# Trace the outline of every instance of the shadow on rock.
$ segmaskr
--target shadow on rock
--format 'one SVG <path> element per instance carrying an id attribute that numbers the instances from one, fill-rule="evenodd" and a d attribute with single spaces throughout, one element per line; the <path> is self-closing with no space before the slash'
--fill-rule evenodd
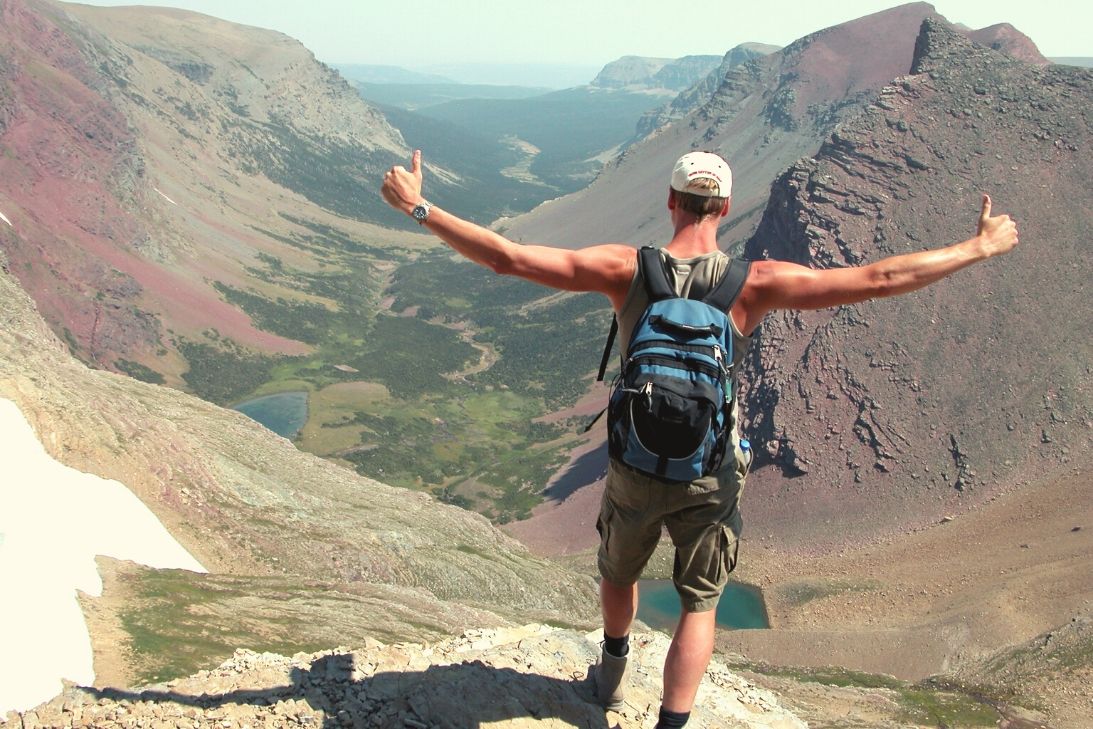
<path id="1" fill-rule="evenodd" d="M 606 476 L 606 465 L 608 461 L 606 441 L 595 449 L 580 456 L 562 472 L 552 484 L 542 492 L 546 500 L 556 503 L 563 502 L 579 489 L 592 484 Z"/>
<path id="2" fill-rule="evenodd" d="M 596 705 L 587 679 L 564 680 L 508 668 L 496 668 L 477 660 L 452 665 L 432 666 L 422 671 L 387 671 L 364 676 L 354 664 L 353 653 L 336 653 L 315 659 L 308 669 L 292 668 L 287 685 L 191 695 L 169 690 L 150 689 L 141 691 L 87 688 L 80 689 L 94 698 L 129 702 L 130 714 L 140 715 L 142 706 L 155 705 L 156 718 L 191 717 L 193 708 L 244 723 L 248 717 L 277 717 L 327 729 L 347 727 L 437 727 L 445 729 L 472 729 L 509 720 L 534 719 L 537 726 L 578 727 L 590 729 L 609 728 L 603 709 Z"/>

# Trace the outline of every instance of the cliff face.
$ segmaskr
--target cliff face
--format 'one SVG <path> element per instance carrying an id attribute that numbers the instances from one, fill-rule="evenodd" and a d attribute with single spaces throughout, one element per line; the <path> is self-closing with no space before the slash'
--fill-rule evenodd
<path id="1" fill-rule="evenodd" d="M 899 519 L 919 523 L 1067 461 L 1070 450 L 1088 447 L 1093 401 L 1086 386 L 1092 329 L 1089 318 L 1072 315 L 1084 306 L 1089 266 L 1084 248 L 1093 219 L 1087 207 L 1070 203 L 1090 197 L 1093 169 L 1085 149 L 1093 133 L 1093 74 L 1074 68 L 1033 66 L 972 42 L 940 22 L 927 19 L 917 40 L 912 75 L 897 78 L 858 116 L 839 126 L 814 158 L 799 161 L 776 181 L 762 222 L 744 254 L 794 261 L 823 269 L 854 264 L 970 238 L 974 233 L 981 191 L 993 195 L 995 212 L 1008 212 L 1018 220 L 1023 242 L 1014 254 L 968 269 L 912 295 L 830 310 L 777 315 L 764 323 L 749 371 L 748 430 L 766 446 L 765 460 L 781 468 L 753 473 L 753 505 L 782 525 L 791 517 L 774 513 L 790 493 L 807 506 L 814 529 L 796 530 L 799 536 L 835 540 L 849 532 L 879 530 Z"/>

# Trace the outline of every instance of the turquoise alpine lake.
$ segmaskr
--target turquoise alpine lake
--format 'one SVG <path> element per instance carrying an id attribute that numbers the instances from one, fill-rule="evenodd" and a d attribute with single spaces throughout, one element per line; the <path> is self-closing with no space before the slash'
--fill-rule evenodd
<path id="1" fill-rule="evenodd" d="M 303 391 L 279 393 L 261 397 L 237 404 L 233 408 L 263 425 L 274 432 L 289 439 L 294 438 L 307 421 L 308 413 L 308 393 Z"/>
<path id="2" fill-rule="evenodd" d="M 716 623 L 719 628 L 738 629 L 757 629 L 770 627 L 762 594 L 758 588 L 731 582 L 726 588 L 716 609 Z M 674 631 L 680 615 L 680 601 L 671 579 L 639 580 L 640 597 L 637 618 L 652 627 L 670 632 Z"/>

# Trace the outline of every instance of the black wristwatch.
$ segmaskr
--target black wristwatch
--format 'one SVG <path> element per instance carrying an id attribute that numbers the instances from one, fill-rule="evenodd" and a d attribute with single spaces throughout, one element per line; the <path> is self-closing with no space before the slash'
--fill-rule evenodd
<path id="1" fill-rule="evenodd" d="M 431 210 L 432 206 L 428 201 L 422 200 L 422 202 L 414 207 L 411 212 L 412 217 L 420 224 L 423 224 L 427 219 Z"/>

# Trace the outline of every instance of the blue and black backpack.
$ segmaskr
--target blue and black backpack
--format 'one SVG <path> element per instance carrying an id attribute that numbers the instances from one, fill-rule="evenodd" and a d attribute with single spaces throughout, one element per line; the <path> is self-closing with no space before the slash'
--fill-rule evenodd
<path id="1" fill-rule="evenodd" d="M 639 266 L 650 302 L 635 327 L 607 407 L 609 455 L 638 470 L 670 482 L 685 482 L 718 472 L 722 465 L 735 423 L 731 423 L 735 386 L 733 339 L 728 313 L 743 288 L 751 262 L 734 258 L 722 279 L 701 299 L 682 298 L 672 289 L 659 250 L 646 246 L 639 251 Z M 603 378 L 617 326 L 614 321 L 597 379 Z"/>

